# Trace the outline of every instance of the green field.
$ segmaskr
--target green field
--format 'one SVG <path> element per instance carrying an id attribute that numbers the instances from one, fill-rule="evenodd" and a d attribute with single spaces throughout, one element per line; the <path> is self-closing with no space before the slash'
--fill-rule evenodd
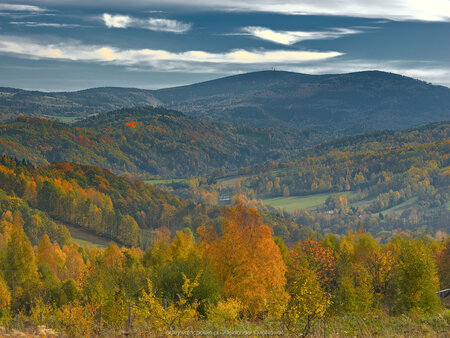
<path id="1" fill-rule="evenodd" d="M 326 200 L 332 193 L 325 193 L 321 194 L 315 194 L 303 196 L 299 196 L 281 197 L 262 199 L 262 202 L 265 204 L 278 209 L 279 208 L 283 209 L 289 212 L 295 210 L 310 209 L 318 207 L 324 204 Z M 341 192 L 338 194 L 347 196 L 349 199 L 354 197 L 358 194 L 355 192 L 350 191 L 346 192 Z"/>
<path id="2" fill-rule="evenodd" d="M 156 185 L 161 184 L 167 184 L 181 182 L 185 180 L 186 179 L 157 179 L 153 180 L 145 180 L 144 182 L 148 184 Z"/>
<path id="3" fill-rule="evenodd" d="M 406 201 L 393 207 L 382 211 L 381 213 L 384 215 L 392 213 L 399 214 L 401 214 L 404 210 L 409 208 L 417 202 L 418 198 L 419 197 L 414 197 L 410 199 L 409 199 Z"/>
<path id="4" fill-rule="evenodd" d="M 96 247 L 100 249 L 104 249 L 108 246 L 110 242 L 115 242 L 108 239 L 94 234 L 84 229 L 67 225 L 65 225 L 69 231 L 74 242 L 83 247 L 85 246 L 92 247 Z"/>

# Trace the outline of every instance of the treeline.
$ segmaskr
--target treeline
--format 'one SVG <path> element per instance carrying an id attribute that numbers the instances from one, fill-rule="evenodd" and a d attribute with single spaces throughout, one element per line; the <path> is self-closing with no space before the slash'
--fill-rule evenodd
<path id="1" fill-rule="evenodd" d="M 379 245 L 372 236 L 363 232 L 350 233 L 342 236 L 329 235 L 320 239 L 306 238 L 288 249 L 280 238 L 274 238 L 271 231 L 254 208 L 247 209 L 242 202 L 237 201 L 233 207 L 225 210 L 223 216 L 223 230 L 219 232 L 212 226 L 206 224 L 193 233 L 190 229 L 178 230 L 172 240 L 168 229 L 160 229 L 152 244 L 147 250 L 120 248 L 113 244 L 104 250 L 81 248 L 74 244 L 59 245 L 44 234 L 38 246 L 33 247 L 18 219 L 4 213 L 1 217 L 0 266 L 0 320 L 6 327 L 18 312 L 37 325 L 41 314 L 52 319 L 55 328 L 70 335 L 95 335 L 100 307 L 104 326 L 116 331 L 122 328 L 131 308 L 134 331 L 166 335 L 168 330 L 220 330 L 238 326 L 246 321 L 289 334 L 307 335 L 321 319 L 331 322 L 336 318 L 360 316 L 390 316 L 433 313 L 440 310 L 442 306 L 435 292 L 449 283 L 450 240 L 439 242 L 423 238 L 398 237 L 384 245 Z"/>
<path id="2" fill-rule="evenodd" d="M 299 147 L 317 143 L 323 139 L 322 135 L 315 136 L 314 132 L 301 133 L 290 130 L 271 128 L 255 128 L 225 123 L 211 122 L 197 118 L 190 117 L 178 112 L 161 108 L 143 107 L 124 109 L 99 115 L 72 125 L 37 118 L 21 117 L 12 122 L 0 124 L 0 154 L 28 160 L 35 164 L 67 161 L 98 166 L 129 177 L 139 178 L 162 177 L 183 177 L 203 174 L 219 167 L 234 169 L 270 160 L 284 159 Z"/>

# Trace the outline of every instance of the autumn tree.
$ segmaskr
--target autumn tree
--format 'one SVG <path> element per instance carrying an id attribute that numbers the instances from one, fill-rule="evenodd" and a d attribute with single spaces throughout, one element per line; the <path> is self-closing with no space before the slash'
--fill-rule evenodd
<path id="1" fill-rule="evenodd" d="M 18 226 L 14 226 L 6 250 L 3 262 L 3 269 L 5 272 L 5 278 L 10 288 L 14 289 L 15 287 L 20 286 L 36 277 L 36 266 L 34 252 L 30 242 L 22 228 Z"/>
<path id="2" fill-rule="evenodd" d="M 435 263 L 428 243 L 417 239 L 411 239 L 399 237 L 389 244 L 393 246 L 395 254 L 394 258 L 396 262 L 395 270 L 393 272 L 392 283 L 390 291 L 392 296 L 392 303 L 394 312 L 399 313 L 412 311 L 427 312 L 434 310 L 438 307 L 439 301 L 435 292 L 438 290 L 438 278 Z"/>
<path id="3" fill-rule="evenodd" d="M 287 287 L 290 297 L 283 317 L 283 321 L 287 329 L 292 333 L 300 333 L 303 337 L 307 335 L 316 321 L 324 317 L 331 304 L 331 292 L 335 283 L 335 277 L 336 263 L 335 258 L 331 249 L 314 240 L 307 239 L 297 243 L 295 247 L 290 251 L 287 261 Z"/>
<path id="4" fill-rule="evenodd" d="M 204 254 L 224 284 L 223 292 L 228 297 L 234 298 L 245 304 L 245 309 L 247 314 L 254 317 L 271 304 L 284 300 L 286 295 L 284 291 L 285 279 L 285 266 L 279 248 L 273 239 L 270 228 L 262 223 L 261 215 L 253 208 L 247 209 L 241 201 L 236 200 L 235 205 L 224 212 L 223 234 L 205 246 Z M 207 236 L 213 239 L 214 236 Z"/>

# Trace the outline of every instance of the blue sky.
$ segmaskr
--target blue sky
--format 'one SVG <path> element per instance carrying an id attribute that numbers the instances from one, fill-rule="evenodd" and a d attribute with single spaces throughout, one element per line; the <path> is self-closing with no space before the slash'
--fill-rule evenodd
<path id="1" fill-rule="evenodd" d="M 293 71 L 312 74 L 337 73 L 376 69 L 403 74 L 436 84 L 450 86 L 450 1 L 446 0 L 320 0 L 286 0 L 282 2 L 274 0 L 229 0 L 190 1 L 172 0 L 137 0 L 117 1 L 95 0 L 37 0 L 0 2 L 0 86 L 45 90 L 73 90 L 102 86 L 136 87 L 153 89 L 192 83 L 245 72 L 272 69 Z"/>

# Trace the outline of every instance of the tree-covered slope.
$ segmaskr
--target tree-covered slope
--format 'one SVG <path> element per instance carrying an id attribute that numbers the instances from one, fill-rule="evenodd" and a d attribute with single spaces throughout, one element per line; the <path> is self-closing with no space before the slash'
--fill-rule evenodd
<path id="1" fill-rule="evenodd" d="M 418 230 L 431 234 L 441 231 L 450 232 L 450 123 L 444 122 L 403 130 L 378 132 L 330 141 L 306 150 L 289 161 L 274 161 L 241 169 L 227 176 L 221 175 L 211 176 L 206 179 L 200 179 L 194 190 L 189 187 L 184 188 L 181 184 L 168 185 L 168 188 L 181 189 L 176 193 L 185 196 L 191 195 L 198 200 L 213 201 L 220 201 L 229 196 L 240 193 L 274 207 L 287 216 L 289 212 L 297 224 L 310 227 L 310 231 L 341 233 L 362 227 L 382 240 L 393 236 L 400 231 L 414 231 Z M 297 241 L 303 234 L 297 231 L 288 233 L 286 228 L 278 227 L 275 233 Z"/>
<path id="2" fill-rule="evenodd" d="M 224 167 L 231 169 L 266 161 L 286 158 L 293 150 L 315 143 L 332 136 L 319 129 L 310 130 L 301 133 L 286 129 L 268 128 L 254 128 L 224 123 L 209 122 L 198 118 L 190 117 L 178 112 L 161 108 L 145 107 L 124 109 L 108 113 L 104 113 L 73 125 L 68 125 L 48 120 L 24 117 L 0 125 L 0 154 L 26 159 L 34 163 L 49 163 L 55 161 L 68 161 L 99 166 L 123 174 L 145 177 L 156 176 L 173 177 L 204 173 L 215 168 Z"/>
<path id="3" fill-rule="evenodd" d="M 291 195 L 303 195 L 324 192 L 334 192 L 354 190 L 366 190 L 369 195 L 376 195 L 413 187 L 417 188 L 423 184 L 423 189 L 431 184 L 436 187 L 442 187 L 448 192 L 449 181 L 450 149 L 449 137 L 450 133 L 450 124 L 445 122 L 428 125 L 423 127 L 394 131 L 379 132 L 357 136 L 327 142 L 304 151 L 297 159 L 286 162 L 271 162 L 242 169 L 238 172 L 243 176 L 241 186 L 249 188 L 258 196 L 282 196 L 287 194 L 286 187 Z"/>
<path id="4" fill-rule="evenodd" d="M 206 224 L 221 229 L 221 208 L 199 204 L 192 201 L 183 199 L 156 188 L 139 180 L 131 180 L 97 167 L 65 162 L 54 163 L 47 165 L 34 166 L 28 162 L 1 155 L 0 160 L 0 228 L 2 219 L 20 223 L 33 243 L 38 244 L 44 234 L 48 234 L 52 240 L 61 244 L 70 243 L 70 237 L 64 225 L 81 228 L 101 236 L 132 246 L 147 247 L 158 232 L 175 234 L 178 229 L 189 228 L 194 232 L 198 227 Z M 282 224 L 292 227 L 293 221 L 264 213 L 265 222 L 272 227 Z"/>
<path id="5" fill-rule="evenodd" d="M 25 210 L 24 214 L 36 214 L 28 206 L 38 210 L 56 221 L 84 228 L 88 230 L 120 241 L 128 245 L 141 246 L 148 244 L 155 229 L 163 227 L 174 230 L 188 226 L 194 228 L 206 221 L 212 222 L 219 214 L 220 210 L 202 207 L 157 189 L 138 180 L 134 181 L 118 176 L 98 167 L 86 166 L 65 162 L 44 166 L 35 167 L 25 162 L 8 157 L 0 157 L 0 212 L 12 212 Z M 37 242 L 44 233 L 48 233 L 56 241 L 66 240 L 52 223 L 44 227 L 34 220 L 35 224 L 30 226 L 29 237 Z M 40 214 L 41 219 L 46 219 Z"/>

